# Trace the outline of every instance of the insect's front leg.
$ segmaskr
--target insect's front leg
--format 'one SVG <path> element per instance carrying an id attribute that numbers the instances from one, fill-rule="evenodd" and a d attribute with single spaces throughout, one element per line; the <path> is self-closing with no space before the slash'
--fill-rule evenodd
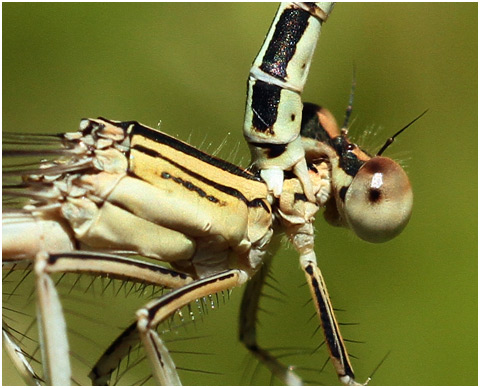
<path id="1" fill-rule="evenodd" d="M 311 61 L 322 25 L 333 8 L 333 3 L 282 3 L 277 13 L 263 45 L 252 66 L 248 83 L 246 110 L 244 126 L 244 135 L 250 147 L 253 163 L 275 196 L 279 197 L 282 191 L 285 170 L 292 170 L 301 182 L 306 196 L 310 201 L 315 202 L 312 185 L 309 179 L 304 149 L 299 135 L 302 118 L 302 108 L 301 95 L 308 73 Z"/>
<path id="2" fill-rule="evenodd" d="M 296 179 L 286 181 L 279 205 L 278 213 L 287 235 L 300 256 L 300 264 L 305 274 L 320 322 L 333 365 L 341 382 L 346 385 L 360 385 L 356 381 L 348 354 L 334 312 L 322 274 L 318 266 L 314 249 L 314 230 L 313 225 L 314 217 L 320 206 L 324 205 L 329 198 L 330 182 L 330 171 L 327 163 L 323 162 L 313 166 L 310 171 L 317 199 L 317 204 L 302 199 L 302 189 Z"/>

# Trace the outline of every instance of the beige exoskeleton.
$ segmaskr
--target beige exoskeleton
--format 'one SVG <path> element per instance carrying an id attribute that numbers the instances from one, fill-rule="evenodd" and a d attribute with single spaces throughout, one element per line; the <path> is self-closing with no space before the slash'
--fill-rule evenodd
<path id="1" fill-rule="evenodd" d="M 22 210 L 5 214 L 3 224 L 3 263 L 13 268 L 33 258 L 37 283 L 38 302 L 47 357 L 45 361 L 47 378 L 53 384 L 70 384 L 68 362 L 60 369 L 48 361 L 60 357 L 68 361 L 68 348 L 60 306 L 49 273 L 87 273 L 161 285 L 179 290 L 184 295 L 179 299 L 174 292 L 168 295 L 170 302 L 161 301 L 166 306 L 152 314 L 160 301 L 154 301 L 138 312 L 138 331 L 123 341 L 143 340 L 157 380 L 164 384 L 180 384 L 173 363 L 154 327 L 180 307 L 202 297 L 243 284 L 255 274 L 261 264 L 272 235 L 275 219 L 283 225 L 302 256 L 309 257 L 313 252 L 313 220 L 316 212 L 329 196 L 329 173 L 325 161 L 313 166 L 309 172 L 318 203 L 312 203 L 302 198 L 302 187 L 296 178 L 286 179 L 283 193 L 274 209 L 266 185 L 254 175 L 233 165 L 215 158 L 160 132 L 133 122 L 122 123 L 99 119 L 82 121 L 79 132 L 66 134 L 62 140 L 67 157 L 57 162 L 41 165 L 36 174 L 27 177 L 24 195 L 34 198 L 34 202 Z M 106 382 L 113 368 L 123 356 L 122 348 L 101 359 L 92 372 L 92 379 L 94 383 Z M 113 251 L 125 251 L 170 263 L 178 272 L 141 263 L 126 257 L 108 254 Z M 286 383 L 300 381 L 292 371 L 285 378 Z M 79 246 L 94 249 L 95 253 L 77 250 Z M 18 244 L 18 235 L 23 235 L 23 245 Z"/>
<path id="2" fill-rule="evenodd" d="M 20 210 L 4 213 L 3 226 L 3 266 L 12 270 L 24 268 L 33 262 L 44 351 L 45 380 L 54 385 L 69 384 L 68 344 L 62 310 L 50 273 L 83 273 L 163 286 L 174 290 L 137 311 L 137 320 L 108 348 L 89 374 L 94 384 L 104 384 L 133 344 L 142 341 L 156 379 L 162 384 L 173 385 L 181 384 L 173 360 L 155 328 L 182 307 L 200 298 L 239 286 L 248 281 L 241 309 L 240 337 L 250 351 L 257 357 L 284 383 L 297 386 L 302 381 L 296 373 L 258 345 L 255 328 L 260 292 L 266 272 L 260 270 L 273 232 L 284 231 L 298 252 L 326 340 L 332 362 L 341 382 L 348 385 L 356 385 L 352 368 L 314 251 L 313 218 L 320 207 L 326 206 L 326 217 L 331 223 L 350 227 L 362 238 L 375 242 L 393 238 L 404 228 L 410 216 L 412 201 L 410 184 L 403 170 L 392 160 L 378 156 L 371 158 L 339 131 L 333 118 L 325 109 L 305 104 L 302 138 L 309 163 L 309 174 L 316 202 L 307 200 L 300 181 L 294 176 L 285 178 L 280 198 L 270 195 L 266 185 L 258 176 L 200 151 L 159 131 L 134 122 L 117 122 L 104 119 L 82 121 L 79 132 L 60 135 L 58 140 L 63 144 L 62 158 L 52 163 L 42 163 L 36 171 L 17 170 L 16 174 L 25 175 L 22 193 L 13 194 L 32 198 L 31 204 Z M 27 381 L 40 382 L 24 358 L 13 350 L 17 348 L 7 326 L 4 333 L 15 361 Z M 114 254 L 118 252 L 138 254 L 172 265 L 172 269 Z"/>
<path id="3" fill-rule="evenodd" d="M 321 325 L 332 363 L 341 382 L 347 385 L 357 385 L 349 358 L 314 251 L 314 217 L 320 207 L 326 207 L 325 216 L 330 223 L 349 227 L 362 239 L 373 242 L 387 241 L 399 234 L 409 221 L 413 198 L 408 178 L 399 165 L 381 154 L 389 142 L 373 158 L 348 140 L 346 127 L 340 132 L 332 115 L 322 107 L 302 103 L 300 98 L 321 26 L 333 7 L 332 3 L 283 3 L 250 73 L 244 129 L 244 134 L 250 146 L 254 171 L 248 171 L 200 151 L 159 131 L 134 122 L 121 122 L 102 119 L 84 119 L 78 132 L 41 137 L 56 144 L 55 154 L 58 158 L 32 169 L 19 166 L 10 173 L 22 180 L 22 184 L 4 185 L 4 194 L 29 198 L 30 202 L 22 208 L 3 212 L 3 267 L 9 271 L 33 268 L 34 273 L 44 375 L 40 378 L 31 366 L 8 323 L 3 326 L 4 344 L 25 381 L 34 384 L 70 385 L 71 379 L 66 323 L 51 274 L 79 273 L 165 287 L 173 290 L 147 303 L 137 311 L 136 321 L 117 338 L 98 360 L 89 375 L 93 384 L 107 384 L 112 373 L 134 344 L 142 343 L 156 380 L 163 385 L 177 385 L 181 383 L 173 360 L 156 327 L 182 308 L 197 300 L 247 283 L 241 309 L 240 338 L 247 348 L 285 384 L 299 385 L 303 382 L 299 376 L 258 344 L 256 336 L 256 314 L 266 271 L 260 271 L 267 257 L 267 249 L 274 233 L 284 232 L 297 251 Z M 132 259 L 132 255 L 141 255 L 151 261 Z M 169 263 L 170 269 L 156 263 Z"/>

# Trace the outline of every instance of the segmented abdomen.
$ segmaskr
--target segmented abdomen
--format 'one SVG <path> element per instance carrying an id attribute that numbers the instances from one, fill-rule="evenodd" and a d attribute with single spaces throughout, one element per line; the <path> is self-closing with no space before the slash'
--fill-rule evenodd
<path id="1" fill-rule="evenodd" d="M 259 53 L 254 61 L 250 72 L 244 128 L 244 135 L 249 143 L 288 144 L 298 136 L 300 130 L 302 106 L 301 93 L 305 84 L 312 58 L 320 32 L 322 23 L 330 9 L 325 12 L 317 5 L 313 3 L 282 3 L 277 13 Z"/>

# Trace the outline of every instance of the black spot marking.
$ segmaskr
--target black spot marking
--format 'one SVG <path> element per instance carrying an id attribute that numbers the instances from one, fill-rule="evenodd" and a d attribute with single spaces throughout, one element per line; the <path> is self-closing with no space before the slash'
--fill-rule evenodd
<path id="1" fill-rule="evenodd" d="M 293 114 L 291 116 L 291 121 L 295 121 L 296 116 L 297 115 Z"/>
<path id="2" fill-rule="evenodd" d="M 214 203 L 218 203 L 219 201 L 218 199 L 213 196 L 210 195 L 206 197 L 208 200 Z"/>
<path id="3" fill-rule="evenodd" d="M 300 201 L 307 202 L 308 202 L 308 200 L 306 196 L 304 195 L 306 194 L 300 193 L 295 193 L 294 196 L 294 202 Z"/>
<path id="4" fill-rule="evenodd" d="M 368 199 L 370 203 L 376 203 L 380 202 L 382 198 L 382 194 L 381 190 L 377 189 L 370 189 L 368 193 Z"/>
<path id="5" fill-rule="evenodd" d="M 186 181 L 184 181 L 183 184 L 183 186 L 187 188 L 188 190 L 192 191 L 197 187 L 190 182 Z"/>
<path id="6" fill-rule="evenodd" d="M 347 175 L 354 176 L 358 173 L 359 169 L 365 164 L 365 161 L 360 160 L 353 151 L 357 147 L 342 136 L 337 136 L 339 137 L 334 138 L 331 143 L 336 152 L 339 157 L 339 166 Z"/>
<path id="7" fill-rule="evenodd" d="M 167 179 L 171 178 L 171 175 L 170 174 L 166 172 L 162 172 L 161 175 L 162 178 Z"/>
<path id="8" fill-rule="evenodd" d="M 268 157 L 271 158 L 275 158 L 283 154 L 286 150 L 287 145 L 283 144 L 272 144 L 269 148 Z"/>

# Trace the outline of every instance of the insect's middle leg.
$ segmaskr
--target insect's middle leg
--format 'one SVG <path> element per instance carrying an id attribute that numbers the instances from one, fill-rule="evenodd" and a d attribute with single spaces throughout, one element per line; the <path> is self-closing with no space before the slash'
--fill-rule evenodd
<path id="1" fill-rule="evenodd" d="M 244 272 L 240 270 L 229 270 L 199 280 L 179 289 L 173 291 L 157 300 L 151 302 L 137 312 L 137 325 L 140 335 L 142 341 L 151 364 L 154 377 L 162 384 L 167 385 L 180 385 L 180 381 L 173 362 L 163 342 L 155 329 L 159 324 L 167 319 L 177 310 L 200 298 L 233 288 L 242 284 L 248 280 L 248 275 Z"/>
<path id="2" fill-rule="evenodd" d="M 166 346 L 156 330 L 157 326 L 173 315 L 176 311 L 198 299 L 242 285 L 248 280 L 248 275 L 240 270 L 228 270 L 198 280 L 176 289 L 165 295 L 148 303 L 144 307 L 137 311 L 137 321 L 128 327 L 106 351 L 97 363 L 90 374 L 93 384 L 105 384 L 111 373 L 118 363 L 140 339 L 143 344 L 152 368 L 153 377 L 162 385 L 182 385 L 174 363 Z"/>
<path id="3" fill-rule="evenodd" d="M 302 379 L 288 366 L 282 364 L 269 352 L 258 345 L 256 333 L 257 323 L 257 315 L 259 308 L 259 302 L 263 286 L 268 275 L 270 265 L 270 261 L 266 260 L 263 266 L 247 284 L 243 296 L 241 305 L 239 327 L 239 332 L 240 340 L 252 354 L 260 360 L 272 373 L 276 377 L 286 385 L 293 385 L 295 386 L 302 385 Z"/>

